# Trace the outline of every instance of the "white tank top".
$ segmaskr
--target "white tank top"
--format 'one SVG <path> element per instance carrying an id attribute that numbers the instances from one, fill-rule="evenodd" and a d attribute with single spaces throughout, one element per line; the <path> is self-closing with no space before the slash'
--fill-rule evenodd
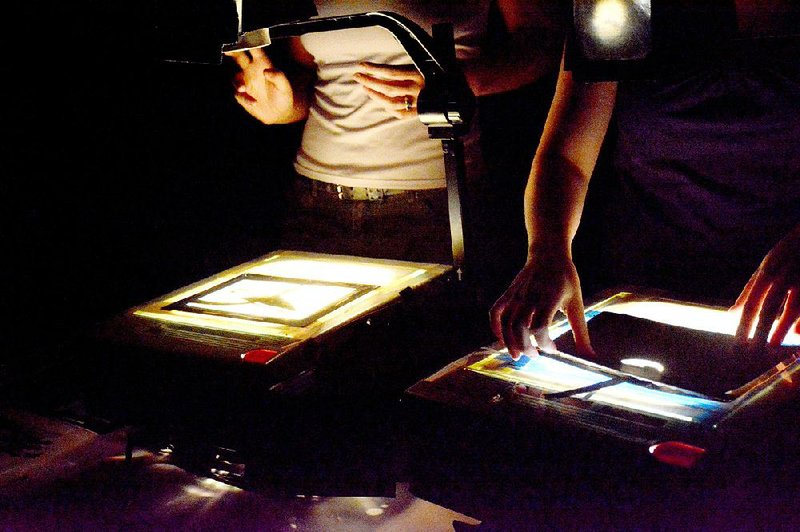
<path id="1" fill-rule="evenodd" d="M 301 144 L 295 160 L 296 172 L 309 178 L 349 186 L 398 189 L 423 189 L 445 187 L 443 155 L 440 141 L 429 138 L 426 127 L 416 118 L 397 119 L 368 97 L 365 90 L 352 78 L 360 62 L 366 61 L 384 64 L 411 65 L 411 58 L 389 32 L 379 26 L 308 34 L 302 37 L 302 44 L 314 57 L 317 64 L 317 79 Z M 489 0 L 438 1 L 434 0 L 378 1 L 360 0 L 316 0 L 318 16 L 336 16 L 372 11 L 392 11 L 413 20 L 429 33 L 433 24 L 448 21 L 454 25 L 457 58 L 464 60 L 479 55 L 478 44 L 485 35 L 488 21 Z M 478 136 L 470 133 L 464 141 L 468 168 L 477 165 Z"/>

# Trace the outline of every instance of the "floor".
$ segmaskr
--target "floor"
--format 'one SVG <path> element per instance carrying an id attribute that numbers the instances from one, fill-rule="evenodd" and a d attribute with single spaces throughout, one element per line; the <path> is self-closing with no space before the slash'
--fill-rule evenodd
<path id="1" fill-rule="evenodd" d="M 122 427 L 101 434 L 71 423 L 7 405 L 0 407 L 0 530 L 252 530 L 373 531 L 550 530 L 797 530 L 800 522 L 792 504 L 799 492 L 796 456 L 774 456 L 723 481 L 664 478 L 664 482 L 636 477 L 636 470 L 600 478 L 582 464 L 565 462 L 559 478 L 546 484 L 533 480 L 531 464 L 521 464 L 515 479 L 514 468 L 490 475 L 442 477 L 435 489 L 402 482 L 396 483 L 394 496 L 319 496 L 311 492 L 287 494 L 261 489 L 244 489 L 177 467 L 170 449 L 134 449 L 126 461 L 126 444 L 130 428 Z M 496 440 L 486 439 L 486 468 L 504 438 L 499 434 Z M 432 457 L 416 456 L 421 462 Z M 477 466 L 473 471 L 487 471 Z"/>
<path id="2" fill-rule="evenodd" d="M 194 475 L 170 463 L 169 453 L 136 450 L 129 461 L 125 460 L 127 428 L 121 428 L 106 434 L 98 434 L 69 423 L 7 407 L 0 412 L 0 528 L 4 530 L 228 530 L 423 531 L 449 531 L 460 525 L 473 529 L 480 521 L 416 497 L 408 491 L 408 485 L 397 483 L 395 497 L 322 497 L 309 494 L 282 497 L 241 489 L 213 479 Z"/>

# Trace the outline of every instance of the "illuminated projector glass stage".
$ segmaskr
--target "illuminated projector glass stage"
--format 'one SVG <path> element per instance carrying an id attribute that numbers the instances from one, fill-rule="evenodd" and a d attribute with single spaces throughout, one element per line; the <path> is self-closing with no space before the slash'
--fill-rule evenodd
<path id="1" fill-rule="evenodd" d="M 619 292 L 586 309 L 586 317 L 597 358 L 589 360 L 574 356 L 574 343 L 568 322 L 560 321 L 549 329 L 558 350 L 514 361 L 499 344 L 473 352 L 410 388 L 407 392 L 416 398 L 465 407 L 470 410 L 503 416 L 513 414 L 554 423 L 572 425 L 646 446 L 659 459 L 679 465 L 691 465 L 723 435 L 735 432 L 792 394 L 800 363 L 800 335 L 791 334 L 778 349 L 753 353 L 737 345 L 733 336 L 739 316 L 727 310 L 627 292 Z"/>
<path id="2" fill-rule="evenodd" d="M 271 363 L 286 353 L 300 347 L 306 342 L 334 332 L 399 300 L 401 291 L 418 288 L 451 271 L 450 266 L 291 251 L 277 251 L 258 259 L 236 267 L 132 309 L 103 326 L 101 337 L 112 342 L 176 352 L 244 360 L 248 362 Z"/>

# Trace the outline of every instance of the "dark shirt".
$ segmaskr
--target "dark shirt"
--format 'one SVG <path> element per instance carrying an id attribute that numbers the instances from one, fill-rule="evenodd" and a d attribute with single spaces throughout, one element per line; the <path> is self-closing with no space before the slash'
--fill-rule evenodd
<path id="1" fill-rule="evenodd" d="M 656 81 L 620 81 L 614 119 L 613 186 L 606 203 L 603 220 L 606 246 L 602 254 L 613 282 L 639 284 L 707 298 L 734 299 L 770 248 L 800 220 L 800 39 L 736 41 L 718 50 L 697 50 L 710 58 L 680 74 Z"/>

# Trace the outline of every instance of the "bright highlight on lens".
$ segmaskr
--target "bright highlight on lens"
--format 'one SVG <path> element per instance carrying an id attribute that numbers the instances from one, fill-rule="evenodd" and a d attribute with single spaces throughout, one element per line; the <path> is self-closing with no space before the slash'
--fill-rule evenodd
<path id="1" fill-rule="evenodd" d="M 626 32 L 629 12 L 627 7 L 623 1 L 619 0 L 601 0 L 595 6 L 592 15 L 592 30 L 597 38 L 607 43 L 611 43 L 620 39 Z"/>

